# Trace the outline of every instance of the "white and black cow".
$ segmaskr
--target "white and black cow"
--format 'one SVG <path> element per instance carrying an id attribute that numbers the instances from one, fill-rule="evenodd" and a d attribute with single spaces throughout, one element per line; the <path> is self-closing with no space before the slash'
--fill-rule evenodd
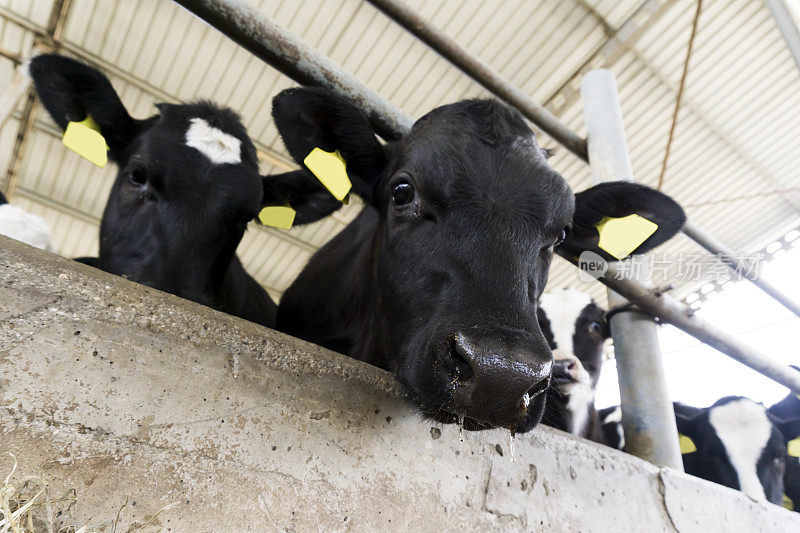
<path id="1" fill-rule="evenodd" d="M 53 251 L 52 238 L 50 227 L 41 217 L 32 214 L 15 205 L 9 203 L 4 194 L 0 191 L 0 234 L 20 241 L 47 251 Z"/>
<path id="2" fill-rule="evenodd" d="M 602 442 L 602 431 L 594 405 L 595 391 L 603 363 L 603 346 L 610 333 L 604 310 L 594 303 L 590 295 L 573 288 L 559 288 L 543 294 L 540 300 L 537 316 L 542 330 L 555 354 L 553 376 L 547 398 L 542 423 L 597 442 Z"/>
<path id="3" fill-rule="evenodd" d="M 602 184 L 576 195 L 550 165 L 520 113 L 494 100 L 468 100 L 439 107 L 418 120 L 405 138 L 382 145 L 366 117 L 348 101 L 322 89 L 303 88 L 284 91 L 273 100 L 273 115 L 288 151 L 300 165 L 315 148 L 342 155 L 354 190 L 367 203 L 360 216 L 315 254 L 282 298 L 278 314 L 278 329 L 394 372 L 423 412 L 438 420 L 453 422 L 462 417 L 466 428 L 504 427 L 519 433 L 533 428 L 541 418 L 552 367 L 552 353 L 535 317 L 556 246 L 575 256 L 585 249 L 599 253 L 597 224 L 604 218 L 637 213 L 657 223 L 659 228 L 636 252 L 644 252 L 674 235 L 686 219 L 682 210 L 672 199 L 647 187 L 623 182 Z"/>
<path id="4" fill-rule="evenodd" d="M 787 459 L 787 443 L 800 435 L 798 418 L 777 418 L 761 404 L 742 396 L 729 396 L 719 400 L 707 408 L 692 407 L 677 402 L 673 404 L 681 441 L 683 465 L 686 473 L 741 491 L 755 499 L 779 504 L 783 503 L 784 485 L 784 475 Z M 621 449 L 625 441 L 617 437 L 622 435 L 618 407 L 601 410 L 600 415 L 607 444 Z"/>
<path id="5" fill-rule="evenodd" d="M 341 205 L 310 175 L 302 170 L 263 178 L 259 175 L 256 150 L 238 116 L 231 110 L 206 101 L 189 104 L 157 104 L 158 113 L 146 119 L 132 119 L 109 81 L 101 72 L 74 60 L 59 55 L 40 55 L 31 61 L 30 70 L 39 98 L 60 128 L 65 129 L 70 121 L 82 121 L 91 114 L 107 144 L 109 157 L 119 169 L 101 220 L 99 258 L 81 259 L 98 268 L 267 326 L 274 325 L 276 306 L 263 288 L 245 271 L 235 253 L 246 228 L 266 204 L 290 204 L 297 212 L 295 224 L 303 224 L 327 215 Z"/>
<path id="6" fill-rule="evenodd" d="M 784 476 L 784 506 L 793 511 L 800 512 L 800 436 L 791 438 L 792 435 L 800 435 L 800 400 L 800 395 L 790 394 L 769 408 L 769 412 L 782 423 L 782 432 L 789 442 L 787 449 L 788 454 Z"/>

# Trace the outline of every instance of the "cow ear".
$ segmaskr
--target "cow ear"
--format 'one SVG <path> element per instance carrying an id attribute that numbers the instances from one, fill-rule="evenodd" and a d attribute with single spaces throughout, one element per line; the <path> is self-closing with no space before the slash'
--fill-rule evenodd
<path id="1" fill-rule="evenodd" d="M 288 205 L 296 211 L 293 225 L 301 225 L 313 222 L 329 215 L 339 209 L 342 205 L 319 181 L 316 177 L 304 170 L 299 170 L 280 174 L 270 175 L 262 177 L 264 194 L 261 203 L 262 207 L 277 205 Z"/>
<path id="2" fill-rule="evenodd" d="M 585 251 L 594 252 L 608 261 L 616 261 L 628 255 L 643 254 L 660 245 L 675 235 L 682 227 L 686 220 L 685 212 L 672 198 L 658 191 L 642 185 L 626 182 L 609 182 L 599 184 L 575 195 L 576 204 L 572 227 L 565 240 L 560 246 L 560 250 L 576 257 Z M 624 241 L 626 231 L 630 233 L 631 243 L 616 244 L 613 248 L 600 242 L 600 225 L 616 219 L 623 219 L 632 215 L 639 215 L 625 220 L 625 224 L 630 223 L 635 227 L 629 229 L 621 229 Z"/>
<path id="3" fill-rule="evenodd" d="M 673 405 L 676 421 L 677 428 L 679 433 L 690 437 L 695 438 L 698 432 L 697 429 L 705 409 L 685 405 L 675 401 Z"/>
<path id="4" fill-rule="evenodd" d="M 773 409 L 776 406 L 773 406 L 768 409 L 770 419 L 773 423 L 780 431 L 787 441 L 791 441 L 800 437 L 800 408 L 791 412 L 784 410 L 779 414 Z M 796 453 L 800 453 L 800 443 L 795 446 Z"/>
<path id="5" fill-rule="evenodd" d="M 302 87 L 284 90 L 273 99 L 272 112 L 277 128 L 288 151 L 298 164 L 306 168 L 305 159 L 316 149 L 331 153 L 337 152 L 345 162 L 347 175 L 352 183 L 353 192 L 369 203 L 373 196 L 373 181 L 383 173 L 387 163 L 386 149 L 378 140 L 365 115 L 347 100 L 324 89 Z"/>
<path id="6" fill-rule="evenodd" d="M 138 122 L 130 116 L 107 78 L 97 70 L 70 58 L 53 54 L 44 54 L 31 59 L 29 70 L 40 100 L 51 116 L 62 130 L 66 129 L 69 122 L 82 122 L 89 114 L 99 127 L 109 149 L 109 154 L 112 160 L 118 161 L 121 154 L 134 139 L 138 129 Z"/>

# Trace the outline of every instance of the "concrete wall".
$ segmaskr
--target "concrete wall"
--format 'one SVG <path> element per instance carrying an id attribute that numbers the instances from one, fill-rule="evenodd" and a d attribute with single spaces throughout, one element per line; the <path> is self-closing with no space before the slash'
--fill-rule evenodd
<path id="1" fill-rule="evenodd" d="M 23 473 L 41 475 L 53 484 L 54 492 L 75 487 L 78 500 L 71 513 L 79 525 L 113 518 L 127 500 L 118 531 L 145 521 L 169 502 L 179 505 L 157 517 L 155 528 L 167 531 L 310 530 L 380 530 L 715 531 L 800 531 L 800 516 L 775 506 L 753 502 L 740 493 L 668 470 L 660 470 L 635 458 L 544 428 L 515 438 L 513 459 L 506 430 L 464 433 L 462 441 L 456 428 L 425 421 L 401 396 L 399 388 L 389 374 L 315 346 L 0 237 L 0 451 L 15 453 Z M 3 453 L 0 474 L 11 468 L 12 460 Z"/>

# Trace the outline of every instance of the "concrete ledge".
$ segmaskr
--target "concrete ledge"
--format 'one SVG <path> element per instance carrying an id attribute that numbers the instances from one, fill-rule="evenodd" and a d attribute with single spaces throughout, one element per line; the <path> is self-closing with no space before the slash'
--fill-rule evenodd
<path id="1" fill-rule="evenodd" d="M 24 473 L 42 475 L 58 490 L 75 487 L 79 503 L 71 510 L 77 524 L 94 523 L 114 516 L 127 499 L 129 506 L 122 512 L 120 530 L 147 519 L 169 502 L 180 504 L 159 516 L 153 529 L 174 531 L 305 530 L 413 530 L 682 531 L 800 531 L 800 516 L 775 506 L 753 502 L 740 493 L 645 463 L 630 456 L 543 428 L 516 438 L 513 462 L 506 430 L 458 434 L 457 428 L 427 422 L 405 401 L 390 374 L 290 337 L 0 237 L 0 450 L 15 454 Z M 0 474 L 10 469 L 12 459 L 0 456 Z"/>

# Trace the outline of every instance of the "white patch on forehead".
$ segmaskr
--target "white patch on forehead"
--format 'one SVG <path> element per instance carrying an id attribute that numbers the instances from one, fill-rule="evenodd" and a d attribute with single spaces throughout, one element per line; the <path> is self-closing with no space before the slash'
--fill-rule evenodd
<path id="1" fill-rule="evenodd" d="M 729 459 L 737 474 L 741 491 L 757 500 L 766 500 L 765 492 L 757 474 L 757 463 L 771 435 L 772 425 L 767 416 L 765 408 L 751 400 L 742 398 L 710 409 L 709 414 L 709 422 L 726 449 Z"/>
<path id="2" fill-rule="evenodd" d="M 191 124 L 186 133 L 186 145 L 196 149 L 202 153 L 214 164 L 232 164 L 241 163 L 241 140 L 210 125 L 203 118 L 191 118 Z"/>
<path id="3" fill-rule="evenodd" d="M 581 313 L 592 301 L 589 295 L 575 289 L 564 288 L 553 290 L 541 296 L 539 307 L 544 310 L 550 323 L 550 327 L 557 347 L 567 354 L 573 354 L 573 340 L 576 322 Z"/>
<path id="4" fill-rule="evenodd" d="M 15 205 L 9 204 L 2 204 L 0 207 L 0 234 L 7 236 L 33 246 L 52 252 L 54 249 L 52 243 L 51 232 L 47 223 L 41 218 L 35 215 L 29 213 Z"/>

